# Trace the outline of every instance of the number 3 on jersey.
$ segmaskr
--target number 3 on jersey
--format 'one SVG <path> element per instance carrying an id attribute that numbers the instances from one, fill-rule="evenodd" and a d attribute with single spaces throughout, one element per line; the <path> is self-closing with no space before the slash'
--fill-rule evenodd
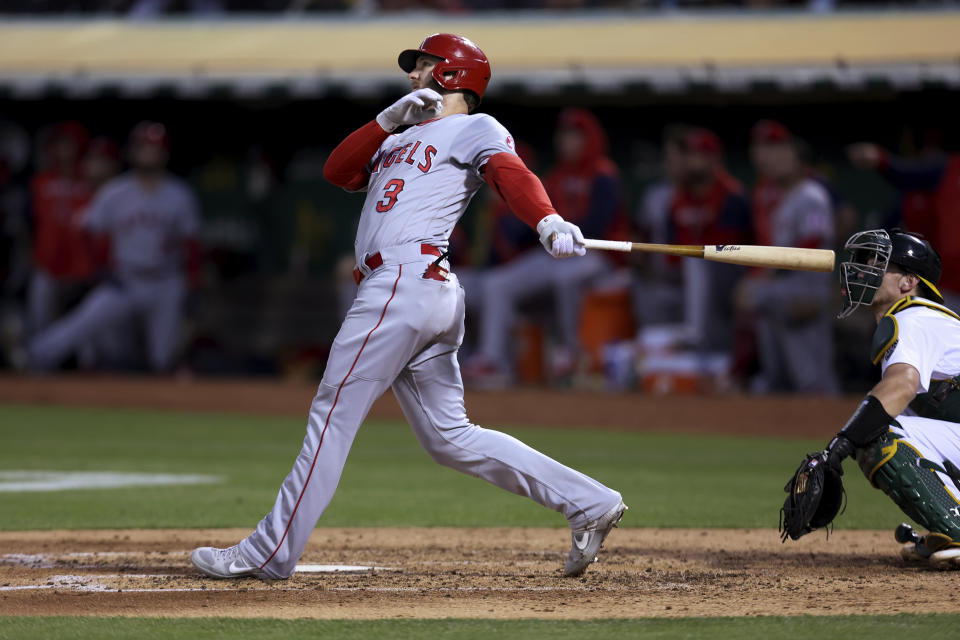
<path id="1" fill-rule="evenodd" d="M 404 179 L 393 179 L 385 184 L 384 198 L 376 203 L 376 210 L 381 213 L 385 213 L 391 210 L 397 202 L 397 198 L 404 187 Z"/>

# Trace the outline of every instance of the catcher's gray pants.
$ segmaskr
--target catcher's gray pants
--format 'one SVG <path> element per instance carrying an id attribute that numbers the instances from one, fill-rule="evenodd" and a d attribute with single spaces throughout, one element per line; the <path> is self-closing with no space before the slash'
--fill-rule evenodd
<path id="1" fill-rule="evenodd" d="M 281 486 L 273 509 L 240 544 L 243 555 L 273 578 L 290 577 L 321 514 L 332 499 L 353 440 L 373 401 L 391 386 L 419 442 L 437 462 L 482 479 L 562 513 L 574 528 L 599 517 L 620 500 L 619 493 L 505 435 L 470 423 L 464 409 L 462 384 L 456 355 L 463 333 L 464 294 L 454 274 L 445 282 L 420 277 L 432 258 L 420 255 L 418 244 L 415 252 L 382 252 L 385 263 L 361 282 L 357 296 L 333 344 L 324 376 L 311 406 L 306 437 L 293 468 Z"/>

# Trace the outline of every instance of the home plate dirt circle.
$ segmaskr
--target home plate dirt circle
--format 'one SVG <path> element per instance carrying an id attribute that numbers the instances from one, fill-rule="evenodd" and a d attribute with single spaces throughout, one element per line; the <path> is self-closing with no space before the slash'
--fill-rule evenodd
<path id="1" fill-rule="evenodd" d="M 563 578 L 562 565 L 569 546 L 569 530 L 521 528 L 379 528 L 371 529 L 319 529 L 314 532 L 300 568 L 288 581 L 263 581 L 254 579 L 212 580 L 197 573 L 188 560 L 194 546 L 234 544 L 247 530 L 32 531 L 0 533 L 0 610 L 11 615 L 108 615 L 184 617 L 204 616 L 310 618 L 573 618 L 830 614 L 960 611 L 960 596 L 955 588 L 957 573 L 902 563 L 891 531 L 837 531 L 828 539 L 814 533 L 795 543 L 781 544 L 775 530 L 615 529 L 597 563 L 580 579 Z"/>

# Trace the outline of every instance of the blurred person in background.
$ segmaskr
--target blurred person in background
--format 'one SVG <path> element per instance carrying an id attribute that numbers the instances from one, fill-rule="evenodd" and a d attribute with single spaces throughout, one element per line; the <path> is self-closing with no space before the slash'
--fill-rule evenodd
<path id="1" fill-rule="evenodd" d="M 103 257 L 103 242 L 80 225 L 81 214 L 92 197 L 95 187 L 83 175 L 81 163 L 87 150 L 88 134 L 84 126 L 76 122 L 60 122 L 40 135 L 40 170 L 30 181 L 31 215 L 33 230 L 33 269 L 28 290 L 26 328 L 29 336 L 38 335 L 90 289 Z"/>
<path id="2" fill-rule="evenodd" d="M 227 3 L 223 0 L 134 0 L 127 13 L 128 17 L 136 19 L 149 19 L 158 18 L 172 9 L 184 9 L 195 17 L 221 17 L 225 11 Z"/>
<path id="3" fill-rule="evenodd" d="M 476 210 L 472 225 L 467 232 L 462 224 L 455 227 L 451 239 L 451 257 L 458 256 L 457 276 L 465 290 L 465 300 L 468 325 L 479 322 L 484 300 L 484 279 L 491 268 L 508 263 L 532 249 L 540 246 L 537 234 L 510 210 L 509 206 L 493 190 L 486 190 L 478 194 L 482 200 Z M 536 151 L 528 144 L 516 139 L 515 144 L 517 154 L 525 165 L 534 173 L 538 172 L 538 161 Z"/>
<path id="4" fill-rule="evenodd" d="M 553 296 L 557 344 L 551 356 L 551 374 L 556 380 L 572 376 L 581 353 L 578 337 L 578 325 L 582 295 L 591 280 L 610 270 L 612 264 L 602 252 L 589 252 L 578 260 L 556 261 L 539 248 L 530 248 L 507 263 L 491 269 L 483 278 L 483 303 L 480 320 L 480 338 L 478 352 L 464 367 L 465 380 L 475 385 L 496 386 L 508 384 L 513 378 L 510 338 L 516 321 L 517 309 L 523 300 L 545 292 Z M 560 113 L 554 140 L 557 162 L 544 179 L 544 186 L 558 213 L 566 220 L 578 225 L 585 238 L 627 239 L 626 221 L 623 211 L 619 170 L 609 157 L 607 137 L 596 117 L 590 111 L 569 107 Z"/>
<path id="5" fill-rule="evenodd" d="M 909 231 L 919 233 L 928 238 L 936 238 L 943 263 L 943 277 L 940 283 L 940 290 L 947 306 L 953 309 L 960 309 L 960 153 L 943 153 L 937 148 L 929 149 L 917 159 L 907 159 L 894 155 L 875 143 L 863 142 L 850 145 L 847 150 L 850 162 L 858 168 L 875 170 L 901 192 L 901 201 L 898 210 L 899 216 L 885 221 L 884 227 L 903 227 Z"/>
<path id="6" fill-rule="evenodd" d="M 39 372 L 54 369 L 70 356 L 105 332 L 122 332 L 141 329 L 145 336 L 147 366 L 154 371 L 167 371 L 174 365 L 187 289 L 187 273 L 196 278 L 199 266 L 199 251 L 195 240 L 199 230 L 199 217 L 194 195 L 184 181 L 166 172 L 170 143 L 164 124 L 143 121 L 132 130 L 129 146 L 130 171 L 108 181 L 83 215 L 83 227 L 107 235 L 110 240 L 110 273 L 71 313 L 34 338 L 29 345 L 30 367 Z"/>
<path id="7" fill-rule="evenodd" d="M 111 138 L 100 136 L 90 140 L 85 154 L 81 162 L 80 171 L 82 177 L 86 182 L 94 194 L 107 182 L 119 173 L 121 166 L 120 150 Z"/>
<path id="8" fill-rule="evenodd" d="M 703 128 L 690 128 L 684 134 L 680 178 L 671 200 L 666 239 L 669 244 L 711 245 L 718 244 L 747 244 L 753 238 L 749 207 L 740 183 L 729 174 L 723 165 L 723 145 L 715 133 Z M 742 268 L 724 264 L 670 257 L 667 261 L 682 272 L 684 330 L 679 339 L 683 346 L 706 351 L 726 351 L 732 346 L 732 292 L 742 272 Z"/>
<path id="9" fill-rule="evenodd" d="M 739 284 L 735 299 L 738 313 L 753 327 L 760 370 L 750 383 L 751 390 L 760 393 L 794 391 L 808 393 L 835 393 L 839 388 L 833 365 L 833 338 L 831 304 L 832 274 L 781 270 L 754 270 Z M 832 249 L 834 244 L 834 214 L 832 200 L 826 188 L 811 176 L 803 144 L 781 123 L 762 119 L 752 128 L 750 154 L 758 178 L 753 193 L 753 220 L 757 243 L 762 245 L 798 247 L 816 249 Z"/>
<path id="10" fill-rule="evenodd" d="M 29 162 L 31 145 L 29 136 L 25 129 L 17 123 L 0 118 L 0 367 L 11 366 L 15 368 L 23 368 L 25 357 L 22 346 L 23 322 L 22 296 L 29 278 L 31 245 L 29 225 L 28 198 L 26 171 Z"/>
<path id="11" fill-rule="evenodd" d="M 662 244 L 667 243 L 669 232 L 671 205 L 684 173 L 685 141 L 689 126 L 674 124 L 664 128 L 661 151 L 662 179 L 646 188 L 635 218 L 638 241 Z M 641 325 L 682 323 L 683 310 L 682 270 L 676 262 L 671 262 L 665 255 L 657 254 L 636 253 L 631 255 L 639 264 L 639 274 L 635 282 L 634 301 L 634 313 Z"/>

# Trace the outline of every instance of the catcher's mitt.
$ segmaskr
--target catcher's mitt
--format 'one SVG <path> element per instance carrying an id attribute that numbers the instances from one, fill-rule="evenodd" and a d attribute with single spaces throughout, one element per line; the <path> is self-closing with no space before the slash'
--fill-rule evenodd
<path id="1" fill-rule="evenodd" d="M 788 494 L 781 511 L 781 539 L 784 543 L 788 537 L 795 540 L 816 529 L 829 525 L 845 506 L 845 492 L 841 478 L 843 469 L 828 463 L 828 451 L 822 451 L 817 453 L 807 455 L 793 476 L 784 487 L 784 491 Z"/>

